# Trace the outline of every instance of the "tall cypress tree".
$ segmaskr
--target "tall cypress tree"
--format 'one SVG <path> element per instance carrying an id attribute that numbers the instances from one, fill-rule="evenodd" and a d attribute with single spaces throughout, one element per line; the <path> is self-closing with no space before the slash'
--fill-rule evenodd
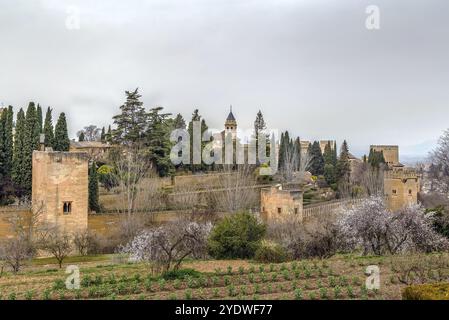
<path id="1" fill-rule="evenodd" d="M 7 111 L 4 111 L 7 112 L 5 123 L 4 136 L 4 169 L 5 167 L 4 173 L 6 178 L 10 179 L 12 174 L 13 152 L 13 120 L 14 114 L 12 106 L 9 106 Z"/>
<path id="2" fill-rule="evenodd" d="M 23 183 L 24 179 L 23 175 L 24 173 L 22 169 L 22 161 L 24 157 L 25 129 L 25 113 L 21 107 L 17 115 L 17 119 L 15 129 L 14 149 L 13 158 L 12 175 L 12 179 L 15 184 L 19 189 L 23 189 Z"/>
<path id="3" fill-rule="evenodd" d="M 314 175 L 318 176 L 319 175 L 323 175 L 324 173 L 325 162 L 321 151 L 320 145 L 318 141 L 314 141 L 308 151 L 309 152 L 310 160 L 310 172 Z"/>
<path id="4" fill-rule="evenodd" d="M 22 183 L 24 194 L 31 197 L 32 177 L 32 157 L 33 151 L 38 149 L 39 145 L 39 138 L 40 130 L 38 122 L 36 109 L 34 103 L 30 102 L 29 106 L 28 106 L 25 118 L 25 122 L 24 149 L 22 161 L 23 179 Z"/>
<path id="5" fill-rule="evenodd" d="M 112 134 L 111 125 L 109 125 L 108 128 L 108 130 L 106 134 L 106 142 L 108 143 L 112 143 Z"/>
<path id="6" fill-rule="evenodd" d="M 67 123 L 65 113 L 63 113 L 65 112 L 61 113 L 57 121 L 55 128 L 54 147 L 52 148 L 56 151 L 69 151 L 70 145 L 70 141 L 68 136 Z"/>
<path id="7" fill-rule="evenodd" d="M 330 185 L 334 184 L 336 181 L 336 172 L 335 174 L 336 169 L 334 159 L 334 152 L 330 143 L 331 142 L 328 142 L 325 147 L 324 153 L 323 156 L 325 164 L 324 171 L 324 175 L 326 182 Z"/>
<path id="8" fill-rule="evenodd" d="M 3 109 L 1 114 L 0 115 L 0 178 L 4 179 L 3 178 L 6 170 L 5 161 L 5 141 L 4 143 L 5 133 L 6 122 L 7 110 Z"/>
<path id="9" fill-rule="evenodd" d="M 54 145 L 54 129 L 52 119 L 52 108 L 48 107 L 45 118 L 43 132 L 45 135 L 45 146 L 48 147 L 53 147 Z"/>
<path id="10" fill-rule="evenodd" d="M 39 132 L 42 133 L 43 131 L 43 114 L 42 109 L 38 103 L 36 111 L 37 123 L 39 128 Z"/>
<path id="11" fill-rule="evenodd" d="M 338 160 L 336 173 L 337 183 L 341 193 L 347 193 L 350 185 L 350 176 L 351 170 L 349 158 L 349 149 L 346 140 L 344 140 L 344 141 L 341 148 L 340 156 Z"/>
<path id="12" fill-rule="evenodd" d="M 103 126 L 101 131 L 100 140 L 103 144 L 104 143 L 106 142 L 106 136 L 105 127 Z"/>
<path id="13" fill-rule="evenodd" d="M 96 164 L 97 163 L 93 162 L 90 167 L 89 171 L 88 180 L 88 198 L 89 210 L 93 211 L 98 212 L 100 211 L 99 198 L 99 191 L 97 171 Z"/>

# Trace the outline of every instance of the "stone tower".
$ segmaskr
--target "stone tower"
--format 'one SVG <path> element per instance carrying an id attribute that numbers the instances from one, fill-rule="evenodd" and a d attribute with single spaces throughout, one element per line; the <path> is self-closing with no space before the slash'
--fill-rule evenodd
<path id="1" fill-rule="evenodd" d="M 32 162 L 32 196 L 33 210 L 39 210 L 42 212 L 39 218 L 41 222 L 47 223 L 51 226 L 57 226 L 61 232 L 70 233 L 85 230 L 88 225 L 88 157 L 86 153 L 80 152 L 34 151 Z"/>
<path id="2" fill-rule="evenodd" d="M 378 152 L 382 152 L 388 168 L 384 173 L 384 193 L 387 206 L 391 211 L 397 211 L 407 206 L 419 203 L 418 202 L 418 194 L 420 191 L 420 176 L 414 168 L 408 168 L 399 162 L 399 147 L 396 145 L 373 145 L 369 148 Z"/>
<path id="3" fill-rule="evenodd" d="M 232 104 L 230 107 L 230 112 L 226 120 L 224 125 L 225 127 L 225 135 L 226 135 L 231 132 L 233 140 L 235 140 L 237 136 L 237 123 L 235 118 L 232 112 Z"/>

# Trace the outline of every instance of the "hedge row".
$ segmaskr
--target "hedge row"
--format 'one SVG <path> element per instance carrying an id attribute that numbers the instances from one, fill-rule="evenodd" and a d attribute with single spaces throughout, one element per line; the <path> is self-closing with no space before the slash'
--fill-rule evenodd
<path id="1" fill-rule="evenodd" d="M 405 288 L 402 293 L 402 299 L 405 300 L 449 300 L 449 283 L 436 283 L 432 284 L 414 285 Z"/>

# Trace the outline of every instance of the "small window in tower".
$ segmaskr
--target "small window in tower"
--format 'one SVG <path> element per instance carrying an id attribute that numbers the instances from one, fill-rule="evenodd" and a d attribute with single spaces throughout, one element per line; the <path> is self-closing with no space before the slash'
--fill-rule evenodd
<path id="1" fill-rule="evenodd" d="M 279 214 L 282 212 L 282 209 L 279 207 L 278 206 L 277 211 Z"/>
<path id="2" fill-rule="evenodd" d="M 229 130 L 229 127 L 227 127 L 227 130 Z"/>
<path id="3" fill-rule="evenodd" d="M 72 202 L 64 202 L 63 205 L 63 214 L 67 215 L 71 213 L 72 209 Z"/>
<path id="4" fill-rule="evenodd" d="M 298 214 L 298 209 L 296 206 L 294 209 L 294 213 L 297 214 Z"/>
<path id="5" fill-rule="evenodd" d="M 393 194 L 397 194 L 397 190 L 395 189 L 393 189 L 392 192 Z"/>
<path id="6" fill-rule="evenodd" d="M 412 191 L 413 190 L 409 189 L 409 195 L 412 195 Z"/>

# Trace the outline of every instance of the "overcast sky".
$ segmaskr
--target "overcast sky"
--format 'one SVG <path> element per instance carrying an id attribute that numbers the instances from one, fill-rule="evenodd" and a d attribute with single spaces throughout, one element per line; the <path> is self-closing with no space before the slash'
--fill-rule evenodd
<path id="1" fill-rule="evenodd" d="M 221 128 L 231 103 L 239 126 L 252 127 L 256 112 L 261 109 L 269 128 L 287 129 L 305 139 L 332 138 L 340 142 L 346 137 L 352 151 L 357 154 L 368 151 L 369 144 L 399 144 L 404 154 L 425 154 L 440 133 L 449 126 L 449 0 L 137 0 L 120 1 L 115 0 L 0 0 L 0 104 L 24 107 L 32 100 L 44 106 L 52 106 L 57 113 L 64 111 L 68 115 L 70 135 L 74 137 L 76 131 L 89 124 L 108 125 L 124 99 L 124 91 L 140 87 L 146 107 L 162 106 L 172 113 L 181 113 L 188 119 L 194 108 L 198 108 L 210 127 Z M 380 30 L 368 30 L 365 26 L 367 5 L 377 5 L 380 10 Z M 71 17 L 79 11 L 79 30 Z"/>

